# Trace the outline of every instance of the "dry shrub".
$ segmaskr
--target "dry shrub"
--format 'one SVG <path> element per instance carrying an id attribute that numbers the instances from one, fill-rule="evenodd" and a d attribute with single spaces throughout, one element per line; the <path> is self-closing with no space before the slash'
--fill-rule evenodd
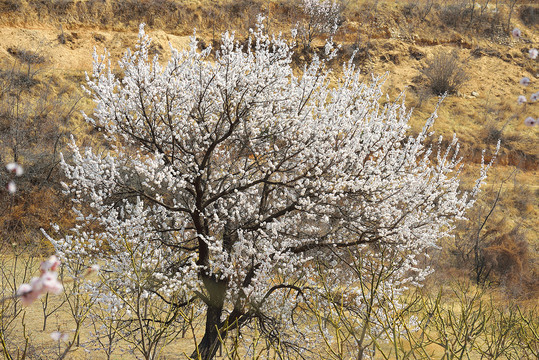
<path id="1" fill-rule="evenodd" d="M 519 12 L 519 16 L 522 22 L 527 26 L 535 26 L 539 25 L 539 7 L 530 5 L 524 5 L 520 7 Z"/>
<path id="2" fill-rule="evenodd" d="M 495 237 L 483 250 L 484 263 L 488 270 L 490 276 L 493 280 L 502 285 L 514 296 L 521 296 L 528 297 L 533 295 L 539 287 L 539 280 L 534 276 L 535 270 L 531 261 L 528 243 L 524 234 L 517 226 L 508 233 Z"/>
<path id="3" fill-rule="evenodd" d="M 0 9 L 6 9 L 0 13 L 0 17 L 12 23 L 15 18 L 17 23 L 27 23 L 62 24 L 68 29 L 83 26 L 90 26 L 102 29 L 127 30 L 136 31 L 140 23 L 144 23 L 153 28 L 157 28 L 174 33 L 191 33 L 194 27 L 205 29 L 210 28 L 211 22 L 216 21 L 216 13 L 219 13 L 217 20 L 221 23 L 236 29 L 253 25 L 258 14 L 262 12 L 261 7 L 264 2 L 252 0 L 246 0 L 214 2 L 191 3 L 179 0 L 66 0 L 44 1 L 18 0 L 0 0 Z M 17 10 L 21 5 L 23 10 Z"/>
<path id="4" fill-rule="evenodd" d="M 12 12 L 19 11 L 21 7 L 21 3 L 20 0 L 1 0 L 0 3 L 0 11 L 3 12 Z"/>
<path id="5" fill-rule="evenodd" d="M 429 2 L 428 3 L 428 0 L 426 4 L 421 4 L 422 3 L 418 0 L 410 0 L 402 6 L 402 13 L 406 19 L 421 18 L 421 12 L 422 8 L 421 5 L 425 8 Z M 431 4 L 433 2 L 431 1 L 430 1 Z"/>
<path id="6" fill-rule="evenodd" d="M 464 0 L 459 0 L 454 2 L 443 2 L 437 9 L 437 14 L 440 22 L 446 26 L 451 28 L 456 29 L 460 32 L 473 32 L 473 36 L 481 35 L 490 37 L 493 40 L 501 36 L 506 39 L 507 35 L 507 27 L 510 22 L 513 12 L 514 0 L 494 4 L 487 0 L 470 1 Z"/>
<path id="7" fill-rule="evenodd" d="M 458 223 L 453 240 L 443 244 L 443 253 L 436 257 L 435 267 L 446 272 L 448 268 L 457 268 L 467 272 L 467 276 L 479 285 L 488 285 L 502 288 L 511 297 L 523 299 L 528 299 L 538 295 L 539 285 L 537 255 L 533 245 L 533 232 L 528 230 L 527 227 L 518 225 L 520 223 L 526 224 L 526 221 L 509 221 L 508 212 L 519 208 L 519 214 L 517 218 L 521 219 L 533 209 L 533 199 L 539 194 L 534 192 L 526 185 L 522 185 L 515 179 L 513 188 L 507 188 L 504 184 L 510 178 L 505 178 L 502 182 L 484 189 L 473 211 L 469 213 L 469 220 Z M 510 217 L 515 220 L 515 215 Z"/>
<path id="8" fill-rule="evenodd" d="M 33 22 L 37 21 L 43 23 L 62 23 L 68 28 L 72 26 L 97 26 L 101 28 L 123 29 L 127 28 L 136 30 L 141 22 L 171 31 L 175 30 L 186 22 L 185 14 L 190 13 L 190 8 L 178 0 L 84 0 L 78 1 L 70 0 L 42 1 L 4 0 L 0 4 L 0 9 L 6 9 L 0 16 L 11 19 L 15 18 L 20 23 Z M 18 11 L 18 7 L 22 7 L 23 11 Z"/>
<path id="9" fill-rule="evenodd" d="M 428 88 L 434 93 L 440 95 L 446 93 L 452 94 L 457 92 L 458 89 L 468 80 L 468 76 L 463 68 L 463 66 L 455 50 L 451 53 L 440 51 L 431 59 L 426 61 L 425 66 L 420 71 L 426 79 Z"/>
<path id="10" fill-rule="evenodd" d="M 249 28 L 255 28 L 257 16 L 262 13 L 261 3 L 253 0 L 237 0 L 235 1 L 231 1 L 222 5 L 220 11 L 224 16 L 225 30 L 229 30 L 236 29 L 236 31 L 245 31 L 246 34 Z"/>
<path id="11" fill-rule="evenodd" d="M 438 15 L 442 23 L 450 27 L 456 28 L 465 21 L 467 2 L 462 0 L 456 3 L 448 3 L 440 7 Z"/>
<path id="12" fill-rule="evenodd" d="M 255 1 L 251 0 L 236 0 L 238 1 L 234 1 L 224 4 L 223 9 L 223 10 L 231 16 L 236 18 L 241 17 L 244 13 L 246 11 L 252 7 L 254 7 L 252 6 L 258 7 Z"/>
<path id="13" fill-rule="evenodd" d="M 70 9 L 74 4 L 76 2 L 73 0 L 57 0 L 55 1 L 50 1 L 49 5 L 52 9 L 54 13 L 61 16 L 67 16 Z"/>
<path id="14" fill-rule="evenodd" d="M 139 23 L 144 22 L 150 27 L 154 27 L 158 25 L 170 29 L 174 29 L 181 19 L 181 15 L 180 6 L 173 0 L 155 0 L 151 1 L 131 0 L 115 1 L 111 3 L 115 21 L 119 17 L 125 25 L 133 27 L 137 27 Z"/>
<path id="15" fill-rule="evenodd" d="M 21 67 L 12 67 L 4 70 L 0 69 L 0 98 L 6 93 L 14 90 L 14 88 L 20 88 L 29 89 L 38 84 L 39 82 L 33 75 L 31 76 L 28 75 L 28 71 L 24 71 Z M 11 114 L 5 111 L 5 109 L 0 109 L 0 123 L 4 124 L 4 121 L 11 122 Z"/>
<path id="16" fill-rule="evenodd" d="M 501 12 L 496 12 L 492 13 L 490 12 L 486 12 L 482 14 L 477 14 L 474 21 L 468 25 L 468 28 L 476 34 L 485 36 L 489 38 L 494 41 L 498 38 L 507 38 L 507 32 L 504 26 L 504 21 L 506 21 L 503 16 Z"/>
<path id="17" fill-rule="evenodd" d="M 37 64 L 43 64 L 45 61 L 45 57 L 35 51 L 18 48 L 8 47 L 7 52 L 24 64 L 34 65 Z"/>
<path id="18" fill-rule="evenodd" d="M 62 218 L 70 207 L 69 202 L 62 196 L 60 183 L 64 177 L 59 166 L 59 153 L 65 150 L 65 144 L 68 138 L 65 130 L 77 112 L 80 98 L 80 90 L 62 82 L 58 78 L 47 73 L 47 67 L 37 74 L 34 68 L 45 60 L 39 53 L 19 48 L 10 48 L 11 59 L 0 63 L 0 67 L 6 69 L 0 71 L 0 186 L 5 186 L 13 177 L 4 170 L 5 163 L 13 161 L 22 164 L 25 173 L 15 179 L 18 191 L 12 195 L 0 190 L 0 233 L 4 239 L 10 233 L 15 239 L 26 233 L 33 235 L 36 242 L 41 238 L 39 227 L 49 227 L 51 222 L 64 222 Z"/>
<path id="19" fill-rule="evenodd" d="M 507 146 L 507 139 L 504 135 L 505 126 L 499 127 L 494 122 L 490 121 L 485 123 L 482 130 L 482 137 L 485 144 L 492 145 L 496 145 L 500 140 L 503 145 L 501 146 Z"/>

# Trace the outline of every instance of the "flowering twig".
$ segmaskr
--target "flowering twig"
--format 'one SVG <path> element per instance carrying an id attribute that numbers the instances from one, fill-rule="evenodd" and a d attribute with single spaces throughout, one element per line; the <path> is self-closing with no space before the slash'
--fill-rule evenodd
<path id="1" fill-rule="evenodd" d="M 61 262 L 53 255 L 47 260 L 42 262 L 40 266 L 40 276 L 32 278 L 28 284 L 22 284 L 14 295 L 6 297 L 0 299 L 0 304 L 8 300 L 20 298 L 23 305 L 26 306 L 30 305 L 44 294 L 50 293 L 58 295 L 63 291 L 63 284 L 58 279 L 58 275 L 57 270 Z M 91 265 L 81 277 L 73 278 L 63 281 L 66 283 L 79 280 L 95 272 L 99 271 L 99 265 Z"/>
<path id="2" fill-rule="evenodd" d="M 11 174 L 18 177 L 22 176 L 24 174 L 24 170 L 22 166 L 15 162 L 11 162 L 11 163 L 6 164 L 6 170 Z M 17 190 L 17 188 L 16 183 L 12 180 L 10 180 L 6 185 L 6 189 L 8 193 L 13 195 Z"/>

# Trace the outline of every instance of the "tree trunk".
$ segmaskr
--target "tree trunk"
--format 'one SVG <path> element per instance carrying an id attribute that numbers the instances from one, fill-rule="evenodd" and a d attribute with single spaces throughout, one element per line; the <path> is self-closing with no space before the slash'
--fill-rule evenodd
<path id="1" fill-rule="evenodd" d="M 201 275 L 203 283 L 208 295 L 206 302 L 207 308 L 205 330 L 204 336 L 198 345 L 198 354 L 196 348 L 190 357 L 194 359 L 209 360 L 214 359 L 220 344 L 219 333 L 222 326 L 221 317 L 223 310 L 227 286 L 226 281 L 219 280 L 219 278 L 215 275 L 211 275 L 204 272 Z"/>
<path id="2" fill-rule="evenodd" d="M 221 344 L 220 342 L 219 333 L 223 324 L 221 320 L 227 288 L 227 280 L 220 280 L 218 275 L 208 273 L 207 270 L 202 270 L 201 277 L 208 295 L 205 301 L 207 306 L 205 330 L 204 336 L 191 356 L 192 359 L 209 360 L 214 359 Z M 225 224 L 225 231 L 223 235 L 223 244 L 225 251 L 230 252 L 231 246 L 235 239 L 235 233 L 230 231 L 230 223 Z M 202 241 L 200 243 L 201 249 L 198 264 L 208 266 L 208 245 Z M 223 340 L 226 336 L 226 329 L 221 335 Z"/>
<path id="3" fill-rule="evenodd" d="M 198 355 L 196 348 L 191 357 L 193 359 L 210 360 L 214 358 L 220 346 L 220 342 L 218 332 L 221 324 L 220 319 L 222 311 L 222 303 L 221 306 L 208 305 L 208 308 L 206 316 L 206 326 L 204 335 L 198 346 Z"/>

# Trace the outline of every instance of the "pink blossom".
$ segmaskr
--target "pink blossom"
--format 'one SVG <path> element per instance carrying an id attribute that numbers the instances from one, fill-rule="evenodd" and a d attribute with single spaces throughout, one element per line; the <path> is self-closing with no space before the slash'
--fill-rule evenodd
<path id="1" fill-rule="evenodd" d="M 527 100 L 525 96 L 521 95 L 520 95 L 517 100 L 517 102 L 520 106 L 521 105 L 527 102 Z"/>
<path id="2" fill-rule="evenodd" d="M 22 305 L 27 306 L 33 303 L 38 298 L 40 294 L 39 294 L 33 290 L 32 286 L 29 284 L 22 284 L 19 288 L 17 292 L 17 296 L 21 297 L 21 301 Z"/>
<path id="3" fill-rule="evenodd" d="M 50 336 L 54 341 L 67 341 L 68 337 L 69 336 L 65 333 L 61 333 L 60 331 L 55 331 L 51 333 Z"/>
<path id="4" fill-rule="evenodd" d="M 13 162 L 6 164 L 6 170 L 11 173 L 16 174 L 14 175 L 19 176 L 23 175 L 24 171 L 22 167 L 18 164 L 14 162 Z"/>
<path id="5" fill-rule="evenodd" d="M 43 287 L 42 280 L 41 282 L 41 277 L 33 277 L 30 281 L 30 286 L 32 287 L 32 291 L 37 292 L 41 292 Z"/>
<path id="6" fill-rule="evenodd" d="M 539 98 L 539 92 L 537 92 L 535 93 L 530 96 L 530 100 L 533 102 L 537 101 Z"/>
<path id="7" fill-rule="evenodd" d="M 58 294 L 63 290 L 63 286 L 58 279 L 58 275 L 56 271 L 60 263 L 54 254 L 46 261 L 42 262 L 40 269 L 41 273 L 39 277 L 35 277 L 30 280 L 29 284 L 23 284 L 18 288 L 17 294 L 21 299 L 22 304 L 26 306 L 31 304 L 39 298 L 42 294 L 49 293 Z"/>
<path id="8" fill-rule="evenodd" d="M 17 291 L 17 295 L 21 296 L 26 294 L 32 291 L 32 287 L 28 284 L 22 284 Z"/>
<path id="9" fill-rule="evenodd" d="M 63 289 L 63 285 L 58 281 L 58 276 L 56 272 L 49 272 L 47 271 L 40 277 L 42 285 L 42 292 L 45 293 L 49 292 L 55 294 L 59 294 L 61 293 Z"/>
<path id="10" fill-rule="evenodd" d="M 532 117 L 528 117 L 524 120 L 524 124 L 527 126 L 532 127 L 537 125 L 537 120 Z"/>
<path id="11" fill-rule="evenodd" d="M 537 49 L 533 48 L 529 50 L 529 55 L 530 59 L 536 59 L 538 55 L 538 53 L 539 53 Z"/>
<path id="12" fill-rule="evenodd" d="M 54 255 L 53 255 L 47 260 L 42 262 L 40 266 L 40 270 L 43 272 L 48 271 L 56 271 L 56 270 L 60 263 L 56 256 Z"/>
<path id="13" fill-rule="evenodd" d="M 527 86 L 531 83 L 530 79 L 528 77 L 524 77 L 519 81 L 520 85 Z"/>
<path id="14" fill-rule="evenodd" d="M 7 193 L 13 194 L 17 191 L 17 187 L 15 183 L 12 181 L 10 181 L 10 182 L 6 184 L 6 190 L 9 192 Z"/>
<path id="15" fill-rule="evenodd" d="M 521 36 L 521 32 L 518 28 L 514 28 L 512 31 L 512 36 L 516 38 L 520 38 Z"/>
<path id="16" fill-rule="evenodd" d="M 89 272 L 98 272 L 100 270 L 100 266 L 96 264 L 92 265 L 89 269 Z"/>

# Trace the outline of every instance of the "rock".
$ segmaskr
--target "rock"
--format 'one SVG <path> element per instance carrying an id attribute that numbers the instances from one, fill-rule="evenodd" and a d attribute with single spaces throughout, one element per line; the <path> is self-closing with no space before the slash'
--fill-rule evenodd
<path id="1" fill-rule="evenodd" d="M 472 91 L 471 94 L 472 98 L 473 96 L 474 98 L 479 96 L 479 93 L 475 91 Z"/>

